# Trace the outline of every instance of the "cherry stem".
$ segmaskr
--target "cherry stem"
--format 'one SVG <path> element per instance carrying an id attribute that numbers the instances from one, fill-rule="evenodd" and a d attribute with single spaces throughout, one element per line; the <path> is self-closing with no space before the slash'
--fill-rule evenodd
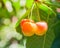
<path id="1" fill-rule="evenodd" d="M 30 18 L 28 13 L 28 20 Z"/>
<path id="2" fill-rule="evenodd" d="M 38 18 L 40 22 L 40 15 L 39 10 L 37 4 L 36 2 L 36 5 L 37 12 Z"/>
<path id="3" fill-rule="evenodd" d="M 31 14 L 30 19 L 32 19 L 32 15 L 33 9 L 35 5 L 35 3 L 33 3 L 31 10 Z"/>

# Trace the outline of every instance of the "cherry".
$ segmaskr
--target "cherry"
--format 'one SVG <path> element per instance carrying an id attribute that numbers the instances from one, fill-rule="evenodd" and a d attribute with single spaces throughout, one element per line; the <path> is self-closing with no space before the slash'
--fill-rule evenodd
<path id="1" fill-rule="evenodd" d="M 22 28 L 22 32 L 24 35 L 25 36 L 30 36 L 34 35 L 35 30 L 36 32 L 37 27 L 35 23 L 30 22 L 26 22 L 20 27 Z"/>
<path id="2" fill-rule="evenodd" d="M 44 35 L 47 31 L 48 27 L 47 23 L 43 21 L 34 23 L 34 21 L 29 19 L 23 19 L 21 22 L 21 26 L 22 32 L 24 35 L 25 36 L 31 36 L 35 34 L 40 36 Z"/>
<path id="3" fill-rule="evenodd" d="M 46 22 L 37 22 L 36 24 L 38 28 L 36 33 L 35 31 L 35 34 L 40 36 L 45 34 L 48 28 L 48 26 Z"/>

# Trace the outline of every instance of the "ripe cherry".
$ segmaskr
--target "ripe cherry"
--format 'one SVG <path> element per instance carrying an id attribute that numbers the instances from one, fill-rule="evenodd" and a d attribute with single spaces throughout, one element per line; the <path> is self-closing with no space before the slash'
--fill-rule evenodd
<path id="1" fill-rule="evenodd" d="M 48 28 L 48 26 L 46 22 L 37 22 L 36 24 L 38 28 L 37 31 L 36 33 L 35 31 L 35 34 L 41 36 L 45 34 Z"/>
<path id="2" fill-rule="evenodd" d="M 30 36 L 34 35 L 35 30 L 36 32 L 37 27 L 35 23 L 30 22 L 26 22 L 20 27 L 22 28 L 22 32 L 24 35 L 25 36 Z"/>

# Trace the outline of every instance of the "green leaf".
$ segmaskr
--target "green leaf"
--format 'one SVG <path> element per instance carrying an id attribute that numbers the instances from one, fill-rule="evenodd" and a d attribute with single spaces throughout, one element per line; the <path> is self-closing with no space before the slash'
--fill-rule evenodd
<path id="1" fill-rule="evenodd" d="M 51 8 L 46 5 L 42 3 L 37 3 L 37 5 L 40 9 L 41 10 L 47 13 L 48 15 L 48 13 L 51 14 L 53 13 L 55 16 L 56 14 Z"/>
<path id="2" fill-rule="evenodd" d="M 50 6 L 52 6 L 60 8 L 60 3 L 54 2 L 51 3 L 47 2 L 43 2 L 46 4 Z"/>
<path id="3" fill-rule="evenodd" d="M 26 48 L 51 48 L 51 46 L 55 38 L 55 35 L 53 30 L 51 29 L 52 30 L 49 29 L 46 34 L 47 35 L 41 36 L 35 36 L 35 35 L 31 37 L 28 37 L 27 39 Z"/>
<path id="4" fill-rule="evenodd" d="M 54 26 L 57 25 L 56 22 L 54 22 L 55 21 L 55 16 L 50 16 L 48 20 L 48 30 L 47 33 L 44 36 L 37 36 L 37 35 L 35 35 L 31 37 L 28 37 L 26 38 L 28 40 L 26 41 L 26 48 L 51 48 L 52 44 L 55 38 L 55 33 L 54 33 Z M 42 12 L 40 12 L 40 17 L 42 17 L 42 19 L 46 19 L 44 21 L 47 20 L 47 18 L 43 18 L 46 17 L 46 14 L 43 14 L 44 12 L 42 11 Z M 41 10 L 40 10 L 41 11 Z M 42 16 L 43 16 L 43 17 Z M 36 18 L 35 18 L 36 19 Z M 52 21 L 53 20 L 53 21 Z"/>
<path id="5" fill-rule="evenodd" d="M 34 36 L 27 38 L 26 48 L 51 48 L 52 43 L 55 37 L 53 30 L 47 32 L 46 37 L 45 35 L 43 36 Z M 45 38 L 44 39 L 44 37 L 45 37 Z"/>
<path id="6" fill-rule="evenodd" d="M 31 8 L 32 4 L 33 4 L 34 0 L 26 0 L 26 6 L 27 8 Z"/>

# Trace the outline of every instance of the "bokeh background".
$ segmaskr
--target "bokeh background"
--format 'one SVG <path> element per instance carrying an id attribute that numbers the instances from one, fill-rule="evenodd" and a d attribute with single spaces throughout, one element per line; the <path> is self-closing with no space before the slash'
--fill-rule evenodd
<path id="1" fill-rule="evenodd" d="M 23 41 L 22 37 L 23 39 L 23 35 L 17 31 L 16 30 L 14 27 L 17 21 L 19 20 L 20 16 L 24 15 L 29 7 L 27 9 L 26 4 L 26 0 L 0 0 L 0 48 L 25 48 L 26 46 L 26 40 L 24 39 Z M 55 12 L 57 14 L 55 18 L 53 19 L 55 19 L 54 22 L 58 22 L 54 27 L 54 29 L 55 37 L 51 46 L 51 48 L 60 48 L 60 0 L 47 0 L 53 4 L 51 5 L 56 5 L 52 7 L 51 7 Z M 31 47 L 26 47 L 29 48 Z M 29 1 L 30 1 L 31 0 L 29 0 Z M 29 5 L 28 4 L 28 6 L 29 6 Z M 52 14 L 52 16 L 53 16 L 53 15 Z M 52 22 L 52 19 L 51 20 Z M 22 44 L 22 42 L 23 42 L 23 43 Z"/>

